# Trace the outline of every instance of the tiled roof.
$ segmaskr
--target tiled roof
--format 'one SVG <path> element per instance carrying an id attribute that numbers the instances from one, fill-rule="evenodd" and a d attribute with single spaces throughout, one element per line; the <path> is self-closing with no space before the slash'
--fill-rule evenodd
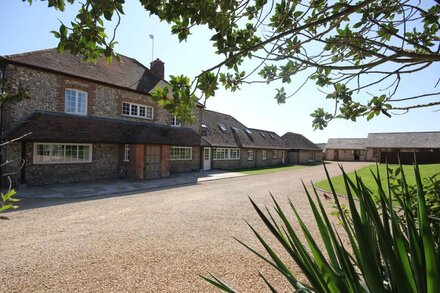
<path id="1" fill-rule="evenodd" d="M 263 130 L 248 128 L 232 116 L 226 114 L 204 109 L 202 116 L 202 123 L 206 125 L 208 128 L 207 136 L 203 136 L 203 140 L 209 145 L 219 147 L 234 147 L 255 148 L 278 149 L 287 149 L 285 143 L 280 136 L 274 132 Z M 222 131 L 219 125 L 221 124 L 225 126 L 226 131 Z M 251 132 L 250 133 L 246 133 L 246 129 Z M 264 137 L 260 134 L 263 133 Z"/>
<path id="2" fill-rule="evenodd" d="M 188 146 L 200 146 L 200 136 L 190 128 L 182 127 L 175 127 L 150 123 L 146 123 L 125 121 L 106 118 L 90 117 L 59 113 L 38 111 L 33 113 L 32 115 L 18 124 L 7 133 L 2 140 L 9 140 L 31 133 L 20 140 L 22 141 L 37 142 L 61 142 L 94 143 L 161 144 Z"/>
<path id="3" fill-rule="evenodd" d="M 285 149 L 288 149 L 288 147 L 283 139 L 279 135 L 274 132 L 260 129 L 249 128 L 252 134 L 248 134 L 244 129 L 244 132 L 247 138 L 242 141 L 242 146 L 252 148 L 252 147 L 259 148 Z"/>
<path id="4" fill-rule="evenodd" d="M 103 83 L 144 93 L 149 93 L 159 83 L 163 84 L 166 82 L 156 75 L 149 69 L 135 59 L 120 55 L 122 63 L 115 60 L 109 65 L 105 62 L 105 58 L 101 57 L 97 63 L 87 62 L 83 61 L 81 56 L 75 56 L 67 52 L 58 53 L 55 48 L 43 50 L 30 52 L 20 54 L 1 56 L 0 58 L 9 62 L 26 66 L 52 71 Z"/>
<path id="5" fill-rule="evenodd" d="M 365 138 L 332 138 L 328 140 L 326 147 L 326 149 L 365 149 L 367 139 Z"/>
<path id="6" fill-rule="evenodd" d="M 202 113 L 202 123 L 206 125 L 208 129 L 207 131 L 207 135 L 202 137 L 208 144 L 212 146 L 227 147 L 239 147 L 239 146 L 235 139 L 232 131 L 232 127 L 243 129 L 246 127 L 233 117 L 229 115 L 225 114 L 204 109 Z M 227 130 L 226 132 L 221 131 L 219 127 L 220 123 L 224 124 Z"/>
<path id="7" fill-rule="evenodd" d="M 373 148 L 440 148 L 440 131 L 435 131 L 431 132 L 410 132 L 388 133 L 372 133 L 368 134 L 367 142 L 366 146 Z"/>
<path id="8" fill-rule="evenodd" d="M 302 135 L 297 133 L 287 132 L 282 137 L 286 142 L 290 150 L 291 149 L 296 149 L 311 150 L 315 150 L 319 151 L 322 150 L 321 148 L 312 142 Z"/>

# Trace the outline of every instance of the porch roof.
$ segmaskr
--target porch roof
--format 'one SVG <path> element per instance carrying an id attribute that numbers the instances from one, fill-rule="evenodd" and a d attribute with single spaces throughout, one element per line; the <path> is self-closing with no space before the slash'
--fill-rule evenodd
<path id="1" fill-rule="evenodd" d="M 160 144 L 186 146 L 200 146 L 201 142 L 200 136 L 192 129 L 184 127 L 174 127 L 149 123 L 134 122 L 104 118 L 82 116 L 60 113 L 36 111 L 26 119 L 20 122 L 3 136 L 2 141 L 4 141 L 20 138 L 19 141 L 32 142 L 65 142 L 88 143 L 112 143 L 135 144 Z"/>

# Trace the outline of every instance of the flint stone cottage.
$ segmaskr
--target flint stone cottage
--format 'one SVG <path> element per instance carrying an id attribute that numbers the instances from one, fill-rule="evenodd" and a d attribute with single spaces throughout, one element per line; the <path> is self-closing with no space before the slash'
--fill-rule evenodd
<path id="1" fill-rule="evenodd" d="M 81 57 L 65 53 L 57 53 L 55 49 L 49 49 L 21 54 L 0 57 L 0 72 L 12 89 L 16 88 L 20 85 L 29 90 L 30 98 L 22 100 L 17 103 L 6 102 L 3 106 L 1 120 L 2 141 L 6 141 L 24 136 L 2 149 L 2 160 L 11 162 L 3 168 L 2 173 L 12 173 L 12 180 L 16 183 L 35 185 L 117 178 L 118 174 L 139 180 L 169 176 L 169 173 L 200 170 L 200 131 L 202 108 L 197 106 L 194 112 L 196 123 L 192 125 L 182 125 L 167 111 L 159 107 L 149 94 L 158 86 L 164 86 L 164 63 L 158 59 L 151 63 L 150 70 L 134 59 L 121 55 L 122 62 L 113 62 L 109 66 L 102 58 L 95 64 L 83 62 Z M 22 161 L 26 163 L 20 168 Z"/>

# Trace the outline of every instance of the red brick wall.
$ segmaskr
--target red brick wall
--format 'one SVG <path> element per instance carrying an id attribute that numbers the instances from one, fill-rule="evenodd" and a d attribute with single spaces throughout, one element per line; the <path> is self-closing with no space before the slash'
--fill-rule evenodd
<path id="1" fill-rule="evenodd" d="M 169 160 L 170 146 L 168 145 L 162 145 L 161 150 L 161 177 L 168 177 L 170 172 L 169 169 Z"/>

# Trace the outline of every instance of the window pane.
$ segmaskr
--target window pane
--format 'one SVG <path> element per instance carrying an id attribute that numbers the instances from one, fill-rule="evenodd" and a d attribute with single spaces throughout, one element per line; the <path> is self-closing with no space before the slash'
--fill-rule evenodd
<path id="1" fill-rule="evenodd" d="M 65 154 L 66 159 L 65 159 L 67 162 L 72 161 L 77 161 L 78 157 L 78 146 L 76 145 L 66 145 L 66 156 Z"/>
<path id="2" fill-rule="evenodd" d="M 64 145 L 54 144 L 53 146 L 52 144 L 51 161 L 64 161 Z"/>
<path id="3" fill-rule="evenodd" d="M 141 117 L 145 117 L 146 113 L 145 111 L 145 107 L 141 106 L 139 108 L 139 114 Z"/>
<path id="4" fill-rule="evenodd" d="M 76 101 L 75 91 L 71 90 L 66 90 L 66 101 L 65 99 L 66 107 L 66 112 L 69 113 L 75 113 L 75 99 Z"/>
<path id="5" fill-rule="evenodd" d="M 153 108 L 151 107 L 147 107 L 146 110 L 146 117 L 150 119 L 153 119 Z"/>
<path id="6" fill-rule="evenodd" d="M 81 92 L 78 92 L 78 105 L 77 112 L 82 114 L 86 114 L 86 94 Z"/>
<path id="7" fill-rule="evenodd" d="M 130 115 L 130 104 L 128 103 L 123 103 L 122 108 L 122 114 L 126 115 Z"/>
<path id="8" fill-rule="evenodd" d="M 49 162 L 50 160 L 50 145 L 44 144 L 38 144 L 37 147 L 37 161 L 45 162 Z"/>
<path id="9" fill-rule="evenodd" d="M 138 106 L 136 105 L 131 105 L 131 115 L 137 116 L 138 114 Z"/>

